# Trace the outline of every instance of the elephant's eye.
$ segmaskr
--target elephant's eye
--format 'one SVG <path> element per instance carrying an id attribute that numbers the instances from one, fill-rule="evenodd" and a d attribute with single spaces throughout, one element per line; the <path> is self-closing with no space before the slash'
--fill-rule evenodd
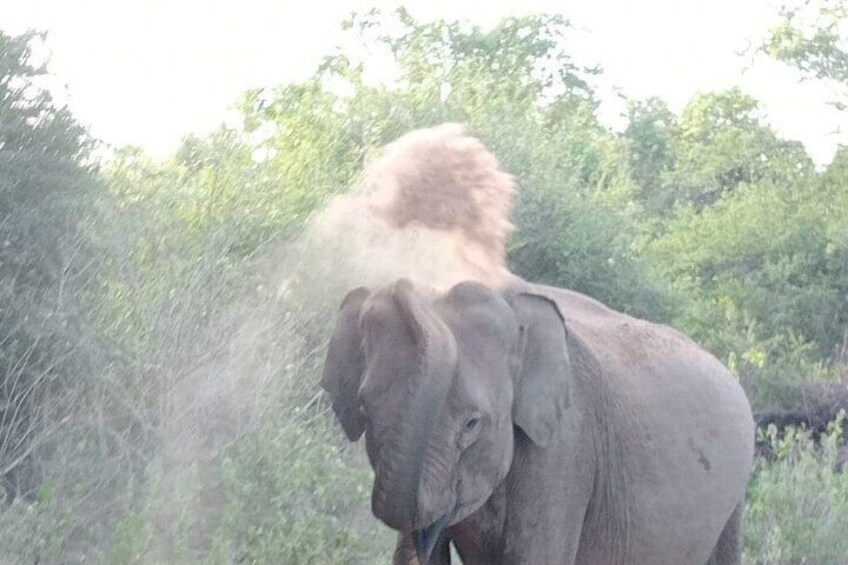
<path id="1" fill-rule="evenodd" d="M 481 431 L 483 427 L 482 416 L 480 413 L 476 412 L 467 417 L 464 423 L 461 431 L 458 435 L 458 441 L 460 448 L 464 450 L 474 444 L 479 439 Z"/>

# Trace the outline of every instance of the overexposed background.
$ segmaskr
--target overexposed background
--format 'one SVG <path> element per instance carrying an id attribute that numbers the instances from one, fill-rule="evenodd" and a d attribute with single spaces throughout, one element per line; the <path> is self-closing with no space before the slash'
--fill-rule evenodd
<path id="1" fill-rule="evenodd" d="M 564 14 L 576 27 L 572 52 L 580 65 L 601 65 L 605 73 L 600 80 L 601 116 L 610 127 L 619 127 L 624 106 L 617 92 L 634 99 L 658 95 L 677 113 L 696 91 L 718 90 L 737 85 L 760 101 L 767 119 L 783 137 L 800 140 L 817 163 L 829 163 L 838 143 L 847 141 L 839 129 L 846 118 L 827 105 L 831 98 L 827 83 L 799 83 L 797 72 L 755 53 L 755 47 L 777 18 L 780 4 L 769 0 L 639 0 L 558 1 L 554 0 L 489 0 L 485 2 L 434 0 L 399 2 L 395 0 L 313 0 L 306 2 L 262 0 L 89 0 L 0 0 L 0 26 L 12 35 L 33 28 L 48 31 L 52 70 L 66 86 L 64 94 L 73 112 L 98 137 L 112 145 L 138 145 L 160 158 L 177 148 L 184 134 L 208 132 L 226 118 L 227 112 L 245 90 L 298 80 L 312 72 L 321 57 L 333 51 L 340 38 L 340 23 L 353 12 L 377 7 L 388 11 L 402 4 L 419 20 L 459 19 L 490 27 L 505 16 L 544 12 Z"/>

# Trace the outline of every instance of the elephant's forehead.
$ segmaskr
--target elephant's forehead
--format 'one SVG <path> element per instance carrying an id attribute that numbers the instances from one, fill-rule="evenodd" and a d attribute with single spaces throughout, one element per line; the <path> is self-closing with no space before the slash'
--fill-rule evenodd
<path id="1" fill-rule="evenodd" d="M 361 396 L 374 401 L 378 401 L 388 395 L 403 394 L 409 387 L 409 380 L 420 370 L 420 356 L 411 336 L 403 324 L 395 324 L 390 319 L 387 323 L 375 323 L 370 325 L 370 331 L 365 331 L 365 370 L 359 392 Z"/>
<path id="2" fill-rule="evenodd" d="M 360 319 L 360 325 L 366 331 L 371 331 L 388 329 L 396 331 L 399 326 L 403 325 L 403 320 L 396 304 L 390 295 L 383 293 L 375 293 L 365 302 Z"/>

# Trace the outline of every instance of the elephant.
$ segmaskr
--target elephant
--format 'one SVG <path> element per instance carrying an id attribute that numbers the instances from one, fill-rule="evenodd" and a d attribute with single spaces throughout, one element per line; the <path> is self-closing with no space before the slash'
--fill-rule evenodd
<path id="1" fill-rule="evenodd" d="M 373 515 L 400 534 L 393 563 L 450 564 L 452 545 L 464 564 L 663 565 L 740 564 L 742 506 L 753 462 L 754 424 L 749 401 L 734 377 L 719 361 L 677 330 L 626 315 L 578 292 L 531 283 L 517 279 L 497 289 L 474 281 L 461 281 L 444 293 L 402 279 L 374 289 L 357 287 L 344 298 L 328 348 L 321 384 L 345 433 L 352 442 L 365 435 L 365 449 L 374 474 L 371 504 Z"/>

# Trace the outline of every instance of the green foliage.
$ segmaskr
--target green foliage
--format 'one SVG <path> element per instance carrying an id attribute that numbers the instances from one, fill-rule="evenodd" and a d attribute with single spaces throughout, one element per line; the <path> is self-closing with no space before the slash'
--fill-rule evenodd
<path id="1" fill-rule="evenodd" d="M 699 215 L 691 211 L 679 214 L 666 233 L 653 244 L 653 249 L 672 270 L 692 281 L 700 290 L 732 297 L 734 306 L 742 306 L 757 321 L 772 331 L 793 328 L 819 343 L 829 344 L 840 338 L 845 319 L 844 314 L 822 319 L 818 314 L 824 309 L 836 315 L 842 308 L 844 263 L 838 255 L 838 242 L 830 239 L 821 212 L 834 204 L 815 198 L 816 188 L 800 187 L 790 193 L 768 185 L 745 186 Z"/>
<path id="2" fill-rule="evenodd" d="M 294 564 L 347 563 L 351 564 L 388 562 L 394 535 L 374 520 L 368 512 L 372 474 L 363 467 L 352 467 L 350 459 L 339 447 L 338 430 L 330 428 L 325 414 L 315 415 L 301 412 L 273 420 L 252 437 L 228 450 L 222 463 L 222 470 L 229 500 L 222 526 L 217 535 L 225 539 L 231 557 L 220 562 L 268 563 L 277 561 Z"/>
<path id="3" fill-rule="evenodd" d="M 848 553 L 848 538 L 844 535 L 848 528 L 848 472 L 836 470 L 837 452 L 840 438 L 844 413 L 831 425 L 820 446 L 814 443 L 807 431 L 791 429 L 781 438 L 773 426 L 760 433 L 769 443 L 776 454 L 774 463 L 758 459 L 749 490 L 744 531 L 746 563 L 775 565 L 792 564 L 840 565 Z"/>
<path id="4" fill-rule="evenodd" d="M 845 198 L 831 189 L 827 195 L 820 179 L 795 183 L 792 190 L 766 182 L 744 185 L 703 211 L 683 210 L 669 224 L 666 232 L 650 244 L 650 250 L 682 292 L 691 296 L 690 305 L 678 315 L 677 324 L 685 328 L 720 357 L 739 361 L 737 366 L 753 380 L 772 379 L 764 388 L 777 386 L 778 374 L 789 375 L 795 373 L 792 384 L 810 376 L 810 365 L 820 360 L 834 359 L 839 353 L 848 319 L 848 304 L 845 300 L 848 251 L 841 227 L 846 211 Z M 791 357 L 796 361 L 786 366 Z"/>
<path id="5" fill-rule="evenodd" d="M 666 315 L 662 282 L 649 279 L 647 275 L 650 265 L 640 256 L 637 246 L 645 231 L 637 222 L 638 208 L 628 200 L 634 188 L 627 174 L 627 154 L 624 145 L 600 127 L 591 113 L 575 112 L 568 121 L 564 119 L 543 129 L 523 126 L 536 134 L 499 153 L 506 156 L 503 164 L 521 180 L 513 218 L 518 229 L 510 247 L 509 257 L 512 270 L 528 279 L 575 289 L 596 297 L 615 307 L 655 319 L 662 319 Z M 511 166 L 515 156 L 520 156 L 522 160 Z M 520 162 L 528 163 L 527 168 L 521 168 Z"/>
<path id="6" fill-rule="evenodd" d="M 0 480 L 9 497 L 32 496 L 38 487 L 39 455 L 55 441 L 63 420 L 69 418 L 81 388 L 71 381 L 85 380 L 103 351 L 91 340 L 93 333 L 81 308 L 80 296 L 91 287 L 92 242 L 88 233 L 92 220 L 89 206 L 98 182 L 85 162 L 90 143 L 67 109 L 57 107 L 45 87 L 46 72 L 34 59 L 32 50 L 41 37 L 31 32 L 14 38 L 0 32 L 0 368 Z"/>
<path id="7" fill-rule="evenodd" d="M 650 98 L 643 101 L 633 101 L 628 104 L 628 124 L 622 136 L 629 144 L 630 163 L 629 167 L 630 175 L 639 188 L 636 197 L 642 204 L 647 214 L 652 217 L 666 216 L 672 213 L 676 198 L 672 188 L 664 180 L 669 171 L 673 170 L 676 161 L 675 150 L 675 139 L 678 129 L 677 118 L 662 100 L 655 98 Z"/>
<path id="8" fill-rule="evenodd" d="M 764 52 L 778 60 L 784 62 L 800 71 L 804 77 L 822 79 L 835 83 L 840 88 L 842 97 L 848 96 L 848 40 L 844 24 L 848 11 L 848 4 L 843 0 L 815 0 L 802 3 L 794 3 L 783 7 L 781 11 L 781 22 L 770 30 L 761 48 Z M 845 100 L 835 102 L 840 109 L 846 109 Z"/>
<path id="9" fill-rule="evenodd" d="M 801 182 L 812 173 L 812 162 L 799 143 L 780 140 L 771 128 L 762 124 L 759 118 L 757 101 L 735 88 L 728 91 L 703 94 L 694 97 L 682 112 L 678 125 L 675 147 L 676 162 L 666 181 L 673 186 L 678 202 L 688 204 L 699 210 L 718 201 L 721 197 L 732 192 L 742 185 L 758 183 L 791 186 Z"/>
<path id="10" fill-rule="evenodd" d="M 846 253 L 842 219 L 847 211 L 838 159 L 824 175 L 815 172 L 808 157 L 797 144 L 782 141 L 758 116 L 756 101 L 736 90 L 697 96 L 686 108 L 672 130 L 673 159 L 666 160 L 653 193 L 641 193 L 652 210 L 652 196 L 667 206 L 673 200 L 677 205 L 673 212 L 662 214 L 654 235 L 644 248 L 661 275 L 671 281 L 678 303 L 670 319 L 726 362 L 739 374 L 756 404 L 781 404 L 799 382 L 813 378 L 829 378 L 837 372 L 822 366 L 838 359 L 848 319 Z M 649 141 L 658 134 L 642 127 L 641 134 Z M 662 116 L 662 108 L 652 110 Z"/>

